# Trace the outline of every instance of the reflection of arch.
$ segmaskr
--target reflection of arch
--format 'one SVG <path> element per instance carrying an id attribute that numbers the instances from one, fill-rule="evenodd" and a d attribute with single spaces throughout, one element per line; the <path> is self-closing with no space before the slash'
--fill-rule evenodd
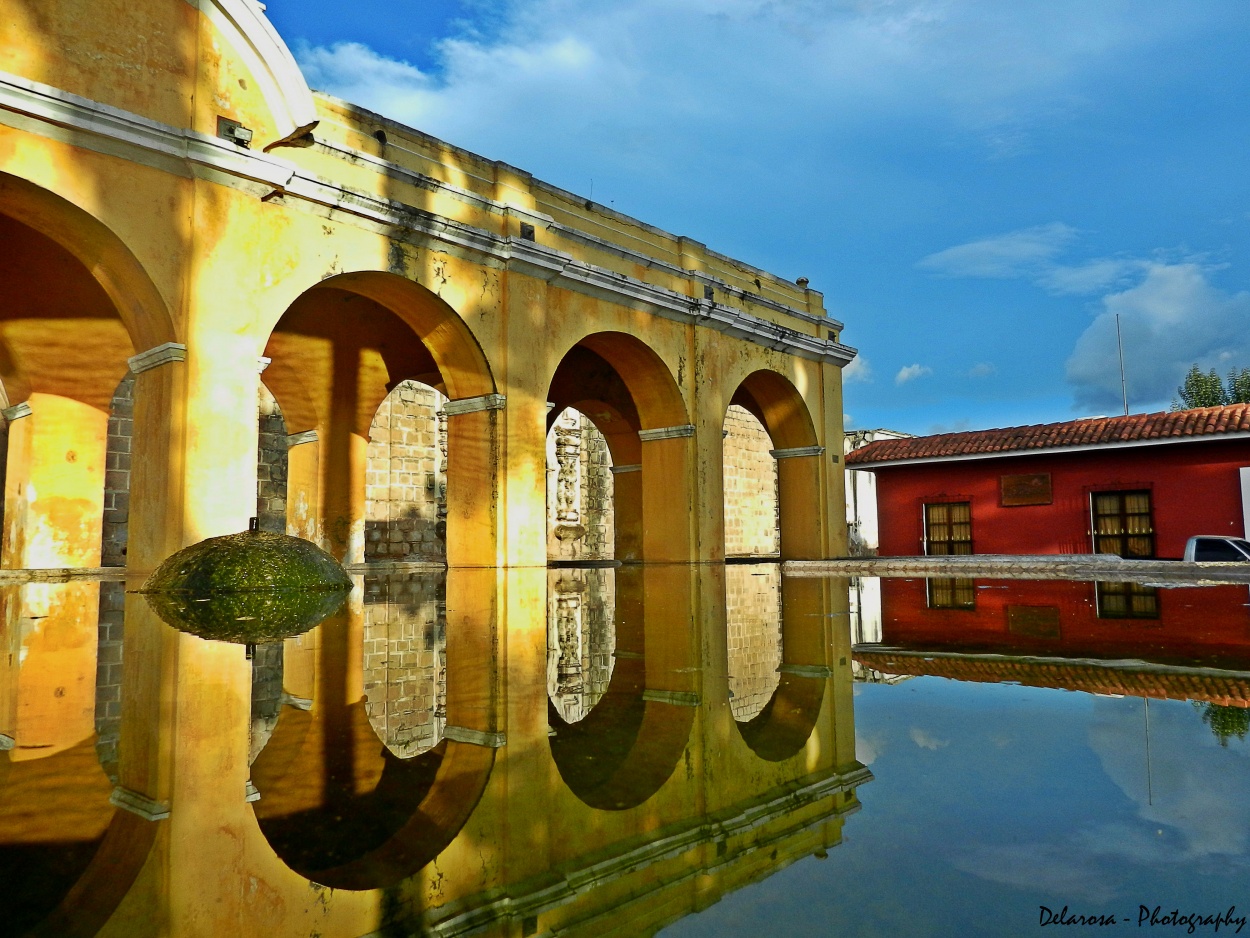
<path id="1" fill-rule="evenodd" d="M 6 886 L 5 933 L 56 936 L 94 935 L 115 910 L 139 871 L 153 842 L 157 826 L 108 803 L 112 786 L 98 761 L 93 737 L 73 747 L 41 759 L 13 763 L 8 753 L 0 753 L 0 873 Z"/>
<path id="2" fill-rule="evenodd" d="M 829 607 L 825 582 L 819 579 L 785 578 L 781 582 L 782 604 L 782 660 L 779 685 L 761 712 L 747 723 L 735 723 L 748 746 L 760 757 L 769 761 L 780 761 L 795 755 L 803 748 L 815 727 L 831 671 L 827 663 Z"/>
<path id="3" fill-rule="evenodd" d="M 739 386 L 729 402 L 743 407 L 764 425 L 773 443 L 772 453 L 777 457 L 779 514 L 780 556 L 782 560 L 819 558 L 821 554 L 821 511 L 816 509 L 821 503 L 821 472 L 823 452 L 805 401 L 791 382 L 780 374 L 762 370 L 751 373 Z"/>
<path id="4" fill-rule="evenodd" d="M 458 571 L 448 576 L 447 735 L 435 748 L 409 759 L 400 759 L 384 747 L 367 717 L 358 676 L 362 655 L 359 609 L 333 617 L 304 638 L 312 653 L 301 662 L 289 646 L 285 679 L 295 688 L 301 680 L 311 683 L 311 709 L 285 708 L 268 742 L 252 765 L 252 780 L 262 797 L 254 806 L 262 831 L 280 858 L 299 874 L 330 887 L 349 889 L 382 888 L 396 884 L 429 862 L 458 834 L 480 798 L 495 762 L 495 733 L 479 727 L 495 717 L 481 702 L 495 699 L 496 662 L 492 655 L 494 629 L 490 583 L 475 571 Z M 480 571 L 492 579 L 494 571 Z"/>
<path id="5" fill-rule="evenodd" d="M 465 404 L 448 422 L 448 556 L 451 563 L 494 563 L 496 559 L 494 494 L 497 465 L 492 457 L 496 407 L 501 406 L 484 352 L 462 319 L 444 301 L 420 285 L 395 274 L 367 271 L 333 276 L 297 297 L 274 327 L 264 353 L 272 360 L 264 379 L 280 403 L 292 433 L 305 435 L 311 445 L 292 457 L 290 503 L 307 503 L 316 520 L 294 519 L 294 532 L 325 539 L 328 549 L 351 562 L 363 559 L 365 466 L 368 434 L 374 415 L 389 392 L 406 379 L 418 380 Z"/>
<path id="6" fill-rule="evenodd" d="M 554 733 L 550 740 L 552 757 L 566 785 L 588 806 L 606 811 L 633 808 L 650 798 L 670 777 L 681 758 L 692 730 L 698 700 L 693 681 L 689 583 L 684 568 L 623 568 L 617 571 L 616 661 L 607 692 L 582 720 L 566 724 L 549 700 L 548 717 Z M 643 589 L 653 599 L 650 609 L 643 610 Z"/>
<path id="7" fill-rule="evenodd" d="M 603 332 L 583 337 L 564 354 L 551 380 L 548 399 L 553 405 L 547 423 L 567 407 L 573 407 L 589 418 L 606 439 L 617 474 L 613 480 L 617 560 L 689 561 L 692 543 L 689 518 L 690 494 L 690 439 L 693 434 L 681 392 L 668 367 L 656 352 L 628 333 Z"/>

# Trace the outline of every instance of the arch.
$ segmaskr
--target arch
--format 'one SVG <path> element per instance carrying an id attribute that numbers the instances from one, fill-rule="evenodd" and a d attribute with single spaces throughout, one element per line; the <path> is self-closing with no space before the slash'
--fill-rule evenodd
<path id="1" fill-rule="evenodd" d="M 823 555 L 823 512 L 816 508 L 823 503 L 824 453 L 805 401 L 793 384 L 781 374 L 767 370 L 758 370 L 748 375 L 731 396 L 730 405 L 739 405 L 752 414 L 767 430 L 773 446 L 771 452 L 777 462 L 779 556 L 781 560 L 818 559 Z"/>
<path id="2" fill-rule="evenodd" d="M 45 236 L 66 250 L 82 264 L 108 297 L 126 329 L 136 352 L 144 350 L 178 340 L 168 308 L 159 291 L 138 260 L 117 235 L 95 217 L 62 197 L 19 177 L 0 171 L 0 212 Z"/>
<path id="3" fill-rule="evenodd" d="M 496 387 L 485 353 L 467 325 L 451 306 L 427 288 L 403 276 L 383 271 L 356 271 L 333 276 L 322 281 L 310 290 L 339 290 L 365 297 L 392 312 L 412 328 L 433 359 L 447 395 L 453 399 L 471 397 L 493 393 Z"/>
<path id="4" fill-rule="evenodd" d="M 657 353 L 634 336 L 618 332 L 598 332 L 583 337 L 566 349 L 550 380 L 547 400 L 553 405 L 547 423 L 569 406 L 588 416 L 607 440 L 615 467 L 639 467 L 638 471 L 617 475 L 614 481 L 615 558 L 621 561 L 688 562 L 692 555 L 693 538 L 691 516 L 693 431 L 682 393 L 671 371 Z M 647 431 L 672 430 L 655 438 Z"/>
<path id="5" fill-rule="evenodd" d="M 657 792 L 672 775 L 687 746 L 699 702 L 693 681 L 694 635 L 689 626 L 691 591 L 684 567 L 625 567 L 617 571 L 616 663 L 606 693 L 579 722 L 565 722 L 548 698 L 548 720 L 554 733 L 549 740 L 553 760 L 566 786 L 587 806 L 601 810 L 622 810 L 639 806 Z"/>
<path id="6" fill-rule="evenodd" d="M 801 751 L 815 728 L 832 671 L 827 660 L 830 646 L 828 638 L 829 605 L 825 581 L 814 578 L 781 578 L 779 569 L 776 573 L 781 580 L 781 662 L 778 686 L 760 712 L 748 722 L 734 722 L 744 741 L 755 754 L 766 761 L 777 762 L 790 758 Z"/>
<path id="7" fill-rule="evenodd" d="M 317 432 L 292 460 L 289 504 L 305 506 L 292 521 L 291 531 L 321 540 L 328 550 L 351 563 L 364 560 L 367 443 L 374 416 L 387 395 L 404 380 L 417 380 L 457 400 L 492 396 L 496 386 L 483 350 L 463 320 L 444 301 L 425 288 L 399 275 L 378 271 L 360 271 L 332 276 L 297 296 L 274 325 L 264 351 L 271 361 L 264 380 L 279 402 L 293 433 Z M 497 466 L 493 458 L 497 413 L 489 408 L 456 415 L 448 420 L 447 557 L 451 564 L 491 565 L 497 561 Z"/>

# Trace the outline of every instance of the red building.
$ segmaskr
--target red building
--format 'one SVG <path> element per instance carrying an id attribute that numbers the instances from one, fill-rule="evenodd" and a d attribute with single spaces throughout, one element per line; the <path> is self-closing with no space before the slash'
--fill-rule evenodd
<path id="1" fill-rule="evenodd" d="M 1187 538 L 1195 534 L 1246 536 L 1250 506 L 1250 404 L 1221 407 L 876 441 L 847 454 L 846 468 L 876 473 L 880 556 L 959 554 L 1063 554 L 1114 553 L 1127 557 L 1181 558 Z"/>

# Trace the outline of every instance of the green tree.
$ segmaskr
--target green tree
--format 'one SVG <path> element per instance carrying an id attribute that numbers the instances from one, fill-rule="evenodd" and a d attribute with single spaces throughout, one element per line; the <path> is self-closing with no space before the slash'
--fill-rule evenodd
<path id="1" fill-rule="evenodd" d="M 1250 368 L 1233 368 L 1228 374 L 1226 391 L 1227 403 L 1250 403 Z"/>
<path id="2" fill-rule="evenodd" d="M 1250 710 L 1240 707 L 1220 705 L 1208 702 L 1191 701 L 1192 705 L 1201 713 L 1202 720 L 1211 730 L 1223 747 L 1227 747 L 1229 738 L 1235 737 L 1243 741 L 1250 732 Z"/>
<path id="3" fill-rule="evenodd" d="M 1228 395 L 1217 372 L 1212 368 L 1208 373 L 1203 373 L 1196 363 L 1186 375 L 1183 383 L 1178 389 L 1179 400 L 1173 399 L 1172 410 L 1180 410 L 1219 406 L 1228 403 Z"/>

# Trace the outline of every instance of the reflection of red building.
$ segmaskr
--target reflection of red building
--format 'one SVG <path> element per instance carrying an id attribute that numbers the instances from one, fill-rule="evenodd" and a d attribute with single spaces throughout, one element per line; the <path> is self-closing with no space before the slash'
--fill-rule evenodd
<path id="1" fill-rule="evenodd" d="M 1186 698 L 1248 706 L 1250 700 L 1250 616 L 1245 585 L 1150 590 L 1155 617 L 1108 617 L 1100 614 L 1102 584 L 1046 581 L 967 581 L 971 599 L 965 608 L 931 608 L 936 581 L 882 579 L 882 642 L 854 647 L 856 660 L 869 667 L 894 674 L 930 674 L 971 681 L 1016 681 L 1022 684 L 1144 696 Z"/>
<path id="2" fill-rule="evenodd" d="M 1109 659 L 1126 658 L 1250 669 L 1250 612 L 1246 585 L 1163 589 L 1137 587 L 1152 600 L 1134 616 L 1131 609 L 1116 609 L 1108 616 L 1105 596 L 1100 595 L 1108 584 L 1066 581 L 966 581 L 971 592 L 970 604 L 962 608 L 933 608 L 934 585 L 951 581 L 882 578 L 882 645 L 935 650 L 972 650 L 1018 655 L 1036 655 Z"/>
<path id="3" fill-rule="evenodd" d="M 1250 404 L 1223 407 L 876 441 L 848 454 L 846 468 L 876 473 L 881 555 L 1118 553 L 1123 556 L 1181 558 L 1187 538 L 1194 534 L 1245 535 L 1250 484 Z"/>

